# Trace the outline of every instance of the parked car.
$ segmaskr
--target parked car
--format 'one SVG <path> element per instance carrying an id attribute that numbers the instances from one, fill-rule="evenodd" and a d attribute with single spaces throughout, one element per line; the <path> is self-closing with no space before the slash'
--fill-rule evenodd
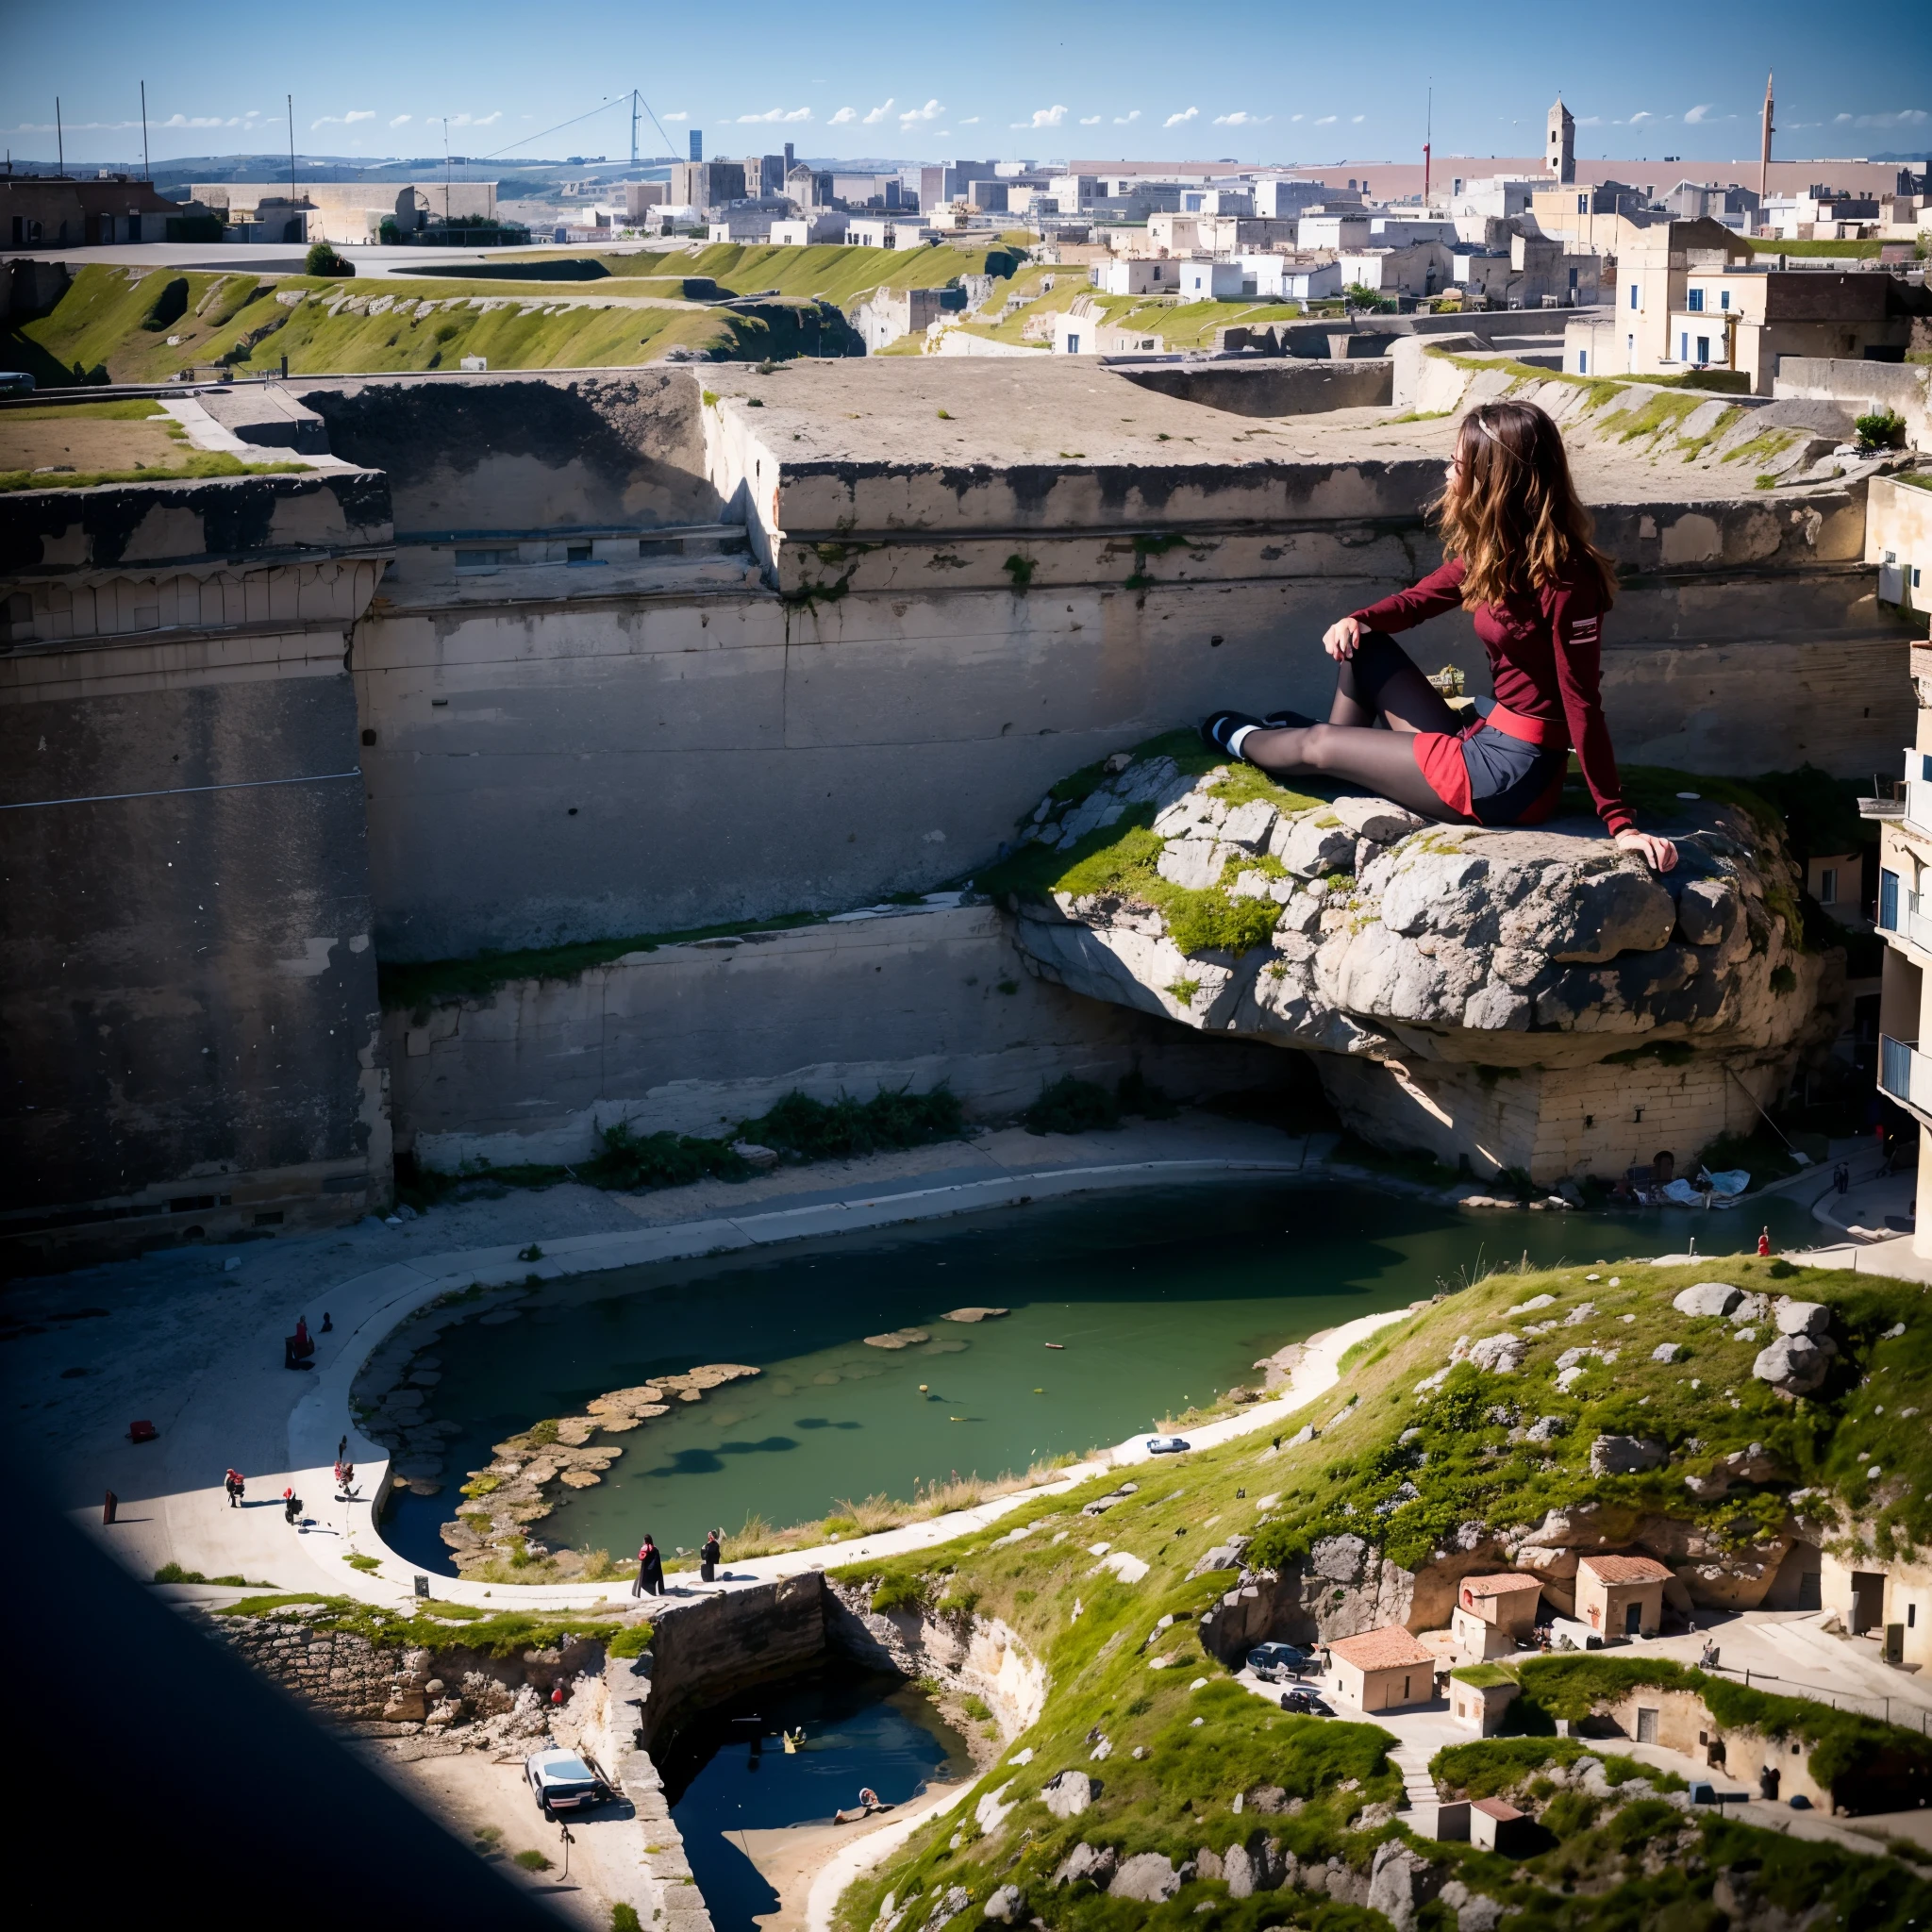
<path id="1" fill-rule="evenodd" d="M 1191 1446 L 1187 1440 L 1178 1436 L 1165 1437 L 1151 1437 L 1146 1440 L 1146 1449 L 1150 1455 L 1176 1454 L 1188 1451 Z"/>
<path id="2" fill-rule="evenodd" d="M 34 378 L 30 373 L 14 371 L 0 371 L 0 394 L 25 394 L 33 392 L 36 386 Z"/>
<path id="3" fill-rule="evenodd" d="M 1249 1651 L 1246 1661 L 1248 1667 L 1261 1682 L 1277 1682 L 1284 1675 L 1297 1675 L 1312 1667 L 1313 1660 L 1309 1653 L 1295 1645 L 1282 1642 L 1268 1642 Z"/>
<path id="4" fill-rule="evenodd" d="M 549 1819 L 560 1812 L 580 1810 L 609 1800 L 613 1794 L 605 1777 L 579 1755 L 567 1749 L 554 1748 L 529 1754 L 525 1760 L 525 1774 L 540 1810 Z"/>
<path id="5" fill-rule="evenodd" d="M 1334 1716 L 1333 1709 L 1316 1693 L 1305 1688 L 1296 1688 L 1283 1692 L 1279 1701 L 1281 1708 L 1286 1712 L 1321 1717 Z"/>

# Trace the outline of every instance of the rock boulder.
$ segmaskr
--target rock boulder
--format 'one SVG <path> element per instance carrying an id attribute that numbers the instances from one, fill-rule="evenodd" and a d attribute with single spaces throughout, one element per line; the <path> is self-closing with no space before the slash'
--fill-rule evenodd
<path id="1" fill-rule="evenodd" d="M 1829 1356 L 1810 1336 L 1802 1334 L 1783 1336 L 1760 1352 L 1753 1361 L 1753 1376 L 1769 1384 L 1780 1394 L 1790 1399 L 1811 1391 L 1823 1384 L 1829 1370 Z"/>
<path id="2" fill-rule="evenodd" d="M 1665 1071 L 1657 1061 L 1606 1068 L 1610 1056 L 1668 1040 L 1709 1058 L 1707 1077 L 1668 1074 L 1684 1139 L 1721 1132 L 1732 1072 L 1768 1094 L 1780 1071 L 1836 1023 L 1819 1010 L 1842 977 L 1842 955 L 1804 953 L 1789 918 L 1794 870 L 1772 818 L 1701 800 L 1684 823 L 1653 828 L 1681 834 L 1677 870 L 1660 876 L 1614 845 L 1592 820 L 1514 828 L 1424 824 L 1389 801 L 1353 796 L 1324 801 L 1275 788 L 1255 798 L 1256 774 L 1222 767 L 1194 780 L 1159 757 L 1135 761 L 1060 821 L 1031 826 L 1026 837 L 1066 851 L 1066 830 L 1152 827 L 1158 876 L 1199 895 L 1200 919 L 1179 925 L 1130 885 L 1011 899 L 1018 944 L 1036 973 L 1078 991 L 1184 1023 L 1312 1051 L 1331 1102 L 1364 1138 L 1480 1161 L 1479 1174 L 1517 1165 L 1546 1187 L 1573 1172 L 1608 1171 L 1608 1155 L 1540 1130 L 1540 1118 L 1598 1118 Z M 1195 938 L 1201 931 L 1245 935 L 1241 951 Z M 1507 1108 L 1493 1091 L 1499 1069 L 1512 1073 Z"/>
<path id="3" fill-rule="evenodd" d="M 1677 1312 L 1693 1317 L 1722 1317 L 1729 1314 L 1743 1298 L 1743 1291 L 1734 1286 L 1718 1282 L 1697 1283 L 1682 1291 L 1674 1298 L 1672 1306 Z"/>
<path id="4" fill-rule="evenodd" d="M 1149 1905 L 1161 1904 L 1177 1894 L 1183 1881 L 1166 1856 L 1149 1852 L 1135 1855 L 1120 1864 L 1107 1887 L 1108 1896 L 1127 1899 Z"/>

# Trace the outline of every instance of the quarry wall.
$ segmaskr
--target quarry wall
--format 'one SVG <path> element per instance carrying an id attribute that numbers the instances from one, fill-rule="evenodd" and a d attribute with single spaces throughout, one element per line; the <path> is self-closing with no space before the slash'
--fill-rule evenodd
<path id="1" fill-rule="evenodd" d="M 528 573 L 459 580 L 455 548 L 408 553 L 357 631 L 354 662 L 367 749 L 375 928 L 386 958 L 424 959 L 849 907 L 888 892 L 935 890 L 991 857 L 1058 776 L 1218 707 L 1324 708 L 1331 676 L 1316 640 L 1332 618 L 1409 582 L 1439 559 L 1421 513 L 1441 475 L 1434 462 L 1035 464 L 832 458 L 790 447 L 824 435 L 818 372 L 796 368 L 758 401 L 695 403 L 696 373 L 599 378 L 492 380 L 459 404 L 423 385 L 408 400 L 461 415 L 462 439 L 406 461 L 397 482 L 399 525 L 486 533 L 623 513 L 633 531 L 742 515 L 758 571 L 704 582 L 578 573 L 569 595 Z M 1864 567 L 1861 487 L 1789 501 L 1691 501 L 1605 506 L 1599 534 L 1633 575 L 1607 633 L 1605 700 L 1624 758 L 1739 774 L 1807 760 L 1836 772 L 1869 770 L 1891 756 L 1906 634 Z M 341 401 L 304 391 L 360 460 L 389 455 L 377 382 Z M 1418 647 L 1484 689 L 1481 647 L 1462 619 L 1434 625 Z M 702 443 L 703 475 L 625 469 L 617 427 L 626 422 L 672 469 Z M 1236 426 L 1240 414 L 1133 391 L 1133 406 Z M 586 425 L 590 457 L 549 439 L 552 422 Z"/>
<path id="2" fill-rule="evenodd" d="M 4 1111 L 11 1158 L 0 1181 L 0 1243 L 10 1266 L 78 1259 L 144 1242 L 352 1218 L 389 1197 L 391 1157 L 369 898 L 355 693 L 345 666 L 348 629 L 375 589 L 387 522 L 380 477 L 357 474 L 23 493 L 8 499 L 8 641 L 0 648 L 0 836 L 6 879 Z"/>
<path id="3" fill-rule="evenodd" d="M 640 952 L 565 980 L 518 980 L 492 995 L 384 1015 L 397 1143 L 439 1170 L 468 1160 L 570 1162 L 596 1152 L 596 1129 L 627 1120 L 639 1131 L 718 1136 L 797 1089 L 824 1101 L 909 1084 L 918 1091 L 946 1081 L 973 1117 L 1008 1114 L 1031 1105 L 1044 1086 L 1066 1074 L 1111 1085 L 1135 1067 L 1166 1093 L 1186 1098 L 1270 1083 L 1281 1075 L 1278 1052 L 1257 1042 L 1203 1037 L 1167 1021 L 1081 998 L 1027 972 L 1001 914 L 984 903 L 900 908 L 799 928 Z"/>

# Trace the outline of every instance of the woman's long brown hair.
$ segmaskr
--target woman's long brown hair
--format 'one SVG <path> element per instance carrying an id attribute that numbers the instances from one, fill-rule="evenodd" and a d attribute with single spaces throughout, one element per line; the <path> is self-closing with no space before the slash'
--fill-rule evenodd
<path id="1" fill-rule="evenodd" d="M 1575 493 L 1559 431 L 1551 417 L 1533 404 L 1504 400 L 1482 405 L 1462 418 L 1456 447 L 1459 469 L 1437 503 L 1446 553 L 1467 566 L 1462 596 L 1466 607 L 1489 606 L 1594 569 L 1602 581 L 1606 608 L 1617 594 L 1614 565 L 1592 542 L 1593 520 Z"/>

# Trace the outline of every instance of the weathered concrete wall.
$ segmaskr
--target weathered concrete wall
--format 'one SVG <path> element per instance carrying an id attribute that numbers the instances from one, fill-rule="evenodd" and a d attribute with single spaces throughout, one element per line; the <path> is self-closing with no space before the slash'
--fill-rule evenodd
<path id="1" fill-rule="evenodd" d="M 1932 447 L 1932 369 L 1924 364 L 1893 363 L 1787 355 L 1778 359 L 1772 391 L 1776 398 L 1832 400 L 1845 404 L 1853 415 L 1890 408 L 1906 421 L 1907 444 L 1922 451 Z"/>
<path id="2" fill-rule="evenodd" d="M 1386 405 L 1391 400 L 1392 365 L 1385 356 L 1369 359 L 1305 362 L 1270 359 L 1255 364 L 1213 363 L 1123 367 L 1119 373 L 1136 387 L 1240 415 L 1270 418 L 1322 413 L 1340 408 Z"/>
<path id="3" fill-rule="evenodd" d="M 809 1572 L 769 1584 L 686 1602 L 655 1599 L 650 1605 L 655 1636 L 648 1670 L 649 1692 L 641 1705 L 637 1742 L 648 1752 L 694 1712 L 747 1686 L 801 1671 L 816 1661 L 825 1650 L 824 1583 L 822 1572 Z"/>
<path id="4" fill-rule="evenodd" d="M 1386 1062 L 1324 1054 L 1314 1058 L 1325 1092 L 1347 1125 L 1375 1146 L 1424 1150 L 1449 1165 L 1467 1154 L 1479 1175 L 1518 1168 L 1544 1186 L 1569 1175 L 1616 1176 L 1663 1149 L 1674 1153 L 1681 1172 L 1697 1152 L 1726 1132 L 1749 1134 L 1782 1083 L 1790 1057 L 1739 1068 L 1714 1056 L 1687 1065 L 1485 1068 L 1417 1059 Z"/>
<path id="5" fill-rule="evenodd" d="M 137 693 L 0 706 L 0 765 L 8 799 L 28 808 L 0 814 L 7 891 L 5 1104 L 11 1156 L 0 1183 L 0 1227 L 30 1253 L 86 1252 L 92 1237 L 138 1240 L 355 1216 L 388 1196 L 388 1147 L 352 686 L 338 666 L 331 675 L 204 684 Z"/>
<path id="6" fill-rule="evenodd" d="M 387 499 L 379 476 L 341 473 L 31 494 L 6 536 L 17 562 L 0 579 L 11 621 L 0 663 L 0 855 L 6 875 L 4 1111 L 12 1158 L 0 1184 L 0 1238 L 11 1266 L 34 1266 L 175 1240 L 355 1217 L 388 1198 L 390 1156 L 354 691 L 344 666 L 348 633 L 380 575 Z M 224 552 L 232 541 L 251 559 L 238 569 Z"/>
<path id="7" fill-rule="evenodd" d="M 300 401 L 325 418 L 335 455 L 386 473 L 399 531 L 484 532 L 578 526 L 709 523 L 719 507 L 704 481 L 697 383 L 685 372 L 660 368 L 601 375 L 525 374 L 449 382 L 394 382 L 376 377 L 299 385 Z"/>
<path id="8" fill-rule="evenodd" d="M 1252 1042 L 1204 1037 L 1170 1023 L 1077 997 L 1028 973 L 995 908 L 978 906 L 894 908 L 885 915 L 636 954 L 567 981 L 518 981 L 494 996 L 384 1016 L 397 1142 L 439 1169 L 479 1157 L 495 1162 L 578 1160 L 594 1151 L 596 1128 L 627 1119 L 640 1130 L 715 1135 L 763 1111 L 794 1087 L 824 1100 L 947 1081 L 974 1116 L 1007 1114 L 1031 1104 L 1043 1086 L 1066 1074 L 1111 1084 L 1133 1068 L 1179 1098 L 1273 1083 L 1284 1071 L 1276 1051 Z"/>
<path id="9" fill-rule="evenodd" d="M 696 373 L 661 371 L 655 401 L 630 404 L 668 462 L 700 461 L 704 495 L 652 514 L 742 517 L 767 583 L 618 585 L 616 573 L 584 574 L 569 600 L 510 570 L 453 591 L 400 570 L 357 639 L 356 670 L 369 749 L 373 875 L 384 954 L 412 959 L 851 906 L 889 891 L 933 890 L 991 857 L 1057 775 L 1222 706 L 1324 708 L 1332 672 L 1316 641 L 1335 616 L 1412 580 L 1438 560 L 1421 511 L 1441 478 L 1435 460 L 1257 460 L 1237 414 L 1137 388 L 1116 374 L 988 364 L 962 369 L 792 365 L 778 376 L 723 375 L 745 395 L 696 406 Z M 1635 577 L 1607 629 L 1606 701 L 1624 758 L 1740 774 L 1803 759 L 1850 773 L 1892 756 L 1906 632 L 1875 604 L 1862 557 L 1863 494 L 1838 490 L 1794 502 L 1726 499 L 1606 506 L 1600 531 Z M 626 418 L 607 396 L 508 382 L 439 391 L 472 436 L 464 468 L 398 452 L 400 518 L 415 526 L 539 527 L 554 517 L 545 491 L 578 488 L 553 460 L 507 455 L 532 404 L 593 423 L 599 450 Z M 948 463 L 932 451 L 933 397 L 1017 423 L 1038 410 L 1092 459 Z M 1431 625 L 1416 648 L 1484 683 L 1481 650 L 1462 619 Z M 1106 457 L 1123 415 L 1170 437 L 1152 459 Z M 388 458 L 388 444 L 342 437 L 349 391 L 333 402 L 305 391 L 352 455 Z M 598 499 L 621 507 L 618 469 Z"/>

